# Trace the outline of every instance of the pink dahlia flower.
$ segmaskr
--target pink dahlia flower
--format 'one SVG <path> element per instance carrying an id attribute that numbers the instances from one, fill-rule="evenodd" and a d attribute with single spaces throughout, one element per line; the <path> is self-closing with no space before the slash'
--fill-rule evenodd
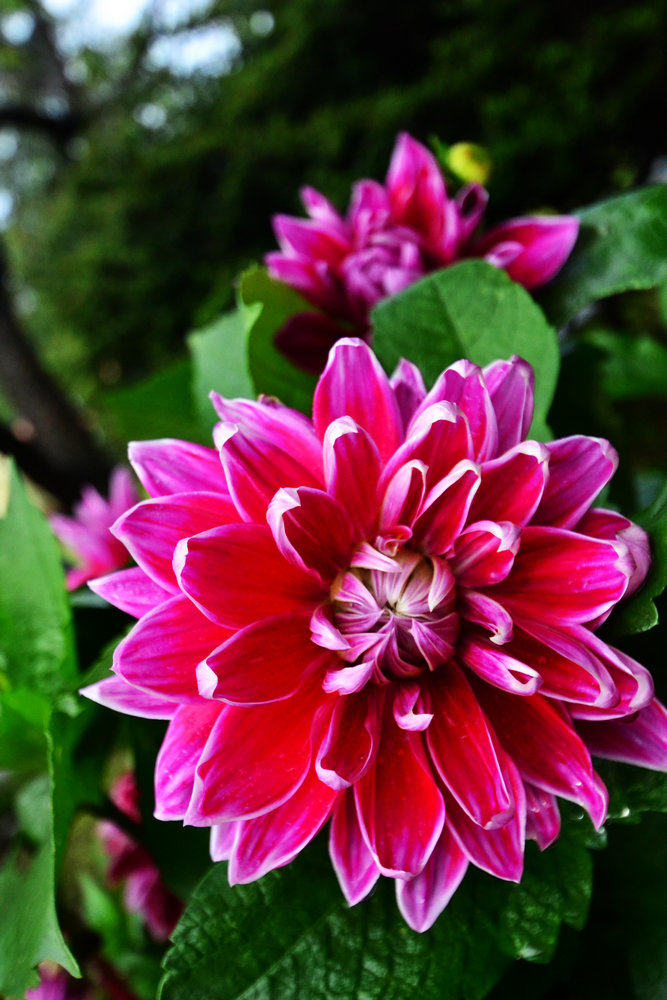
<path id="1" fill-rule="evenodd" d="M 576 435 L 547 444 L 525 439 L 533 409 L 532 370 L 517 357 L 483 369 L 463 360 L 446 369 L 428 393 L 415 366 L 403 361 L 390 380 L 363 341 L 345 338 L 335 345 L 315 391 L 312 421 L 273 400 L 212 399 L 221 419 L 214 433 L 217 451 L 175 440 L 133 444 L 130 458 L 151 498 L 122 516 L 113 528 L 139 565 L 96 582 L 94 590 L 141 619 L 115 652 L 114 676 L 86 689 L 91 698 L 130 714 L 171 719 L 156 765 L 156 817 L 211 827 L 212 857 L 228 860 L 231 883 L 247 883 L 292 860 L 328 821 L 333 865 L 350 904 L 366 896 L 380 875 L 395 879 L 399 906 L 410 927 L 424 931 L 444 908 L 471 863 L 502 879 L 520 880 L 527 836 L 544 848 L 559 835 L 558 797 L 581 804 L 598 828 L 606 817 L 607 793 L 591 762 L 591 753 L 658 768 L 667 768 L 667 713 L 653 698 L 652 680 L 644 667 L 598 638 L 595 631 L 619 600 L 640 586 L 649 565 L 647 538 L 641 529 L 617 513 L 590 506 L 617 466 L 615 451 L 603 440 Z"/>
<path id="2" fill-rule="evenodd" d="M 27 990 L 25 994 L 25 1000 L 91 1000 L 92 995 L 88 987 L 80 980 L 76 980 L 57 964 L 49 962 L 44 962 L 39 965 L 40 985 Z"/>
<path id="3" fill-rule="evenodd" d="M 99 832 L 106 850 L 111 859 L 108 875 L 112 886 L 124 882 L 124 899 L 128 912 L 139 913 L 153 937 L 159 941 L 166 940 L 174 929 L 182 912 L 183 904 L 163 883 L 159 870 L 146 850 L 112 822 L 99 823 Z M 142 823 L 138 802 L 138 790 L 134 776 L 130 771 L 117 777 L 111 790 L 111 799 L 120 810 L 137 824 Z"/>
<path id="4" fill-rule="evenodd" d="M 110 533 L 110 527 L 123 513 L 136 504 L 138 497 L 129 469 L 119 466 L 112 473 L 109 486 L 109 497 L 106 501 L 93 486 L 84 488 L 80 502 L 75 506 L 72 518 L 58 513 L 49 516 L 49 522 L 54 533 L 61 543 L 77 560 L 78 564 L 66 573 L 67 590 L 74 590 L 92 578 L 125 566 L 129 560 L 129 555 L 123 544 Z"/>
<path id="5" fill-rule="evenodd" d="M 278 343 L 285 352 L 304 367 L 321 372 L 327 348 L 344 333 L 339 320 L 365 335 L 369 332 L 369 312 L 377 302 L 406 288 L 424 275 L 465 258 L 480 257 L 507 271 L 511 278 L 531 290 L 552 279 L 569 255 L 578 234 L 579 220 L 572 216 L 540 216 L 517 218 L 494 227 L 480 237 L 479 228 L 489 196 L 480 184 L 465 185 L 453 199 L 448 196 L 443 175 L 433 154 L 405 132 L 398 137 L 384 185 L 370 179 L 356 182 L 347 216 L 343 218 L 326 198 L 311 188 L 303 188 L 301 194 L 308 220 L 277 214 L 272 221 L 281 250 L 265 256 L 270 274 L 293 288 L 324 312 L 298 314 L 279 334 Z"/>

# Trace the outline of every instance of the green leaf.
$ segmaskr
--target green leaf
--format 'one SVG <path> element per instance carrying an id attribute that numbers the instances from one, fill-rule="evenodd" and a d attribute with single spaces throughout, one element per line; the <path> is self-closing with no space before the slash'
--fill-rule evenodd
<path id="1" fill-rule="evenodd" d="M 188 346 L 191 354 L 193 370 L 193 393 L 203 428 L 209 433 L 217 419 L 208 394 L 213 390 L 226 397 L 251 397 L 255 395 L 253 383 L 250 376 L 248 354 L 248 331 L 244 314 L 239 310 L 234 310 L 222 316 L 213 323 L 188 335 Z"/>
<path id="2" fill-rule="evenodd" d="M 275 345 L 275 336 L 287 320 L 296 313 L 312 310 L 311 306 L 300 296 L 286 285 L 269 277 L 265 269 L 256 267 L 246 272 L 241 279 L 239 294 L 240 305 L 245 319 L 248 342 L 250 372 L 256 392 L 275 396 L 287 405 L 310 414 L 316 378 L 297 368 L 278 351 Z"/>
<path id="3" fill-rule="evenodd" d="M 572 253 L 561 272 L 540 297 L 550 320 L 560 327 L 584 307 L 602 298 L 628 290 L 652 288 L 661 284 L 667 279 L 667 185 L 645 188 L 619 196 L 581 210 L 577 213 L 581 221 L 579 237 Z"/>
<path id="4" fill-rule="evenodd" d="M 31 690 L 17 688 L 0 692 L 0 770 L 10 771 L 15 775 L 35 774 L 44 768 L 44 733 L 48 724 L 50 705 L 43 695 Z"/>
<path id="5" fill-rule="evenodd" d="M 653 504 L 645 511 L 638 515 L 635 519 L 649 534 L 651 545 L 652 562 L 647 578 L 642 586 L 618 611 L 613 617 L 610 624 L 614 632 L 622 635 L 643 632 L 655 626 L 658 621 L 658 612 L 654 601 L 664 590 L 667 585 L 667 485 L 665 485 Z"/>
<path id="6" fill-rule="evenodd" d="M 130 387 L 107 392 L 102 399 L 102 408 L 104 423 L 124 447 L 128 441 L 169 437 L 200 441 L 204 438 L 192 396 L 192 375 L 190 362 L 187 358 L 177 362 L 148 379 Z"/>
<path id="7" fill-rule="evenodd" d="M 602 351 L 605 356 L 601 363 L 602 387 L 609 398 L 614 400 L 635 399 L 650 396 L 667 396 L 667 347 L 650 336 L 636 336 L 612 330 L 594 328 L 587 331 L 582 338 L 585 342 Z"/>
<path id="8" fill-rule="evenodd" d="M 603 760 L 596 762 L 596 768 L 609 791 L 610 799 L 608 815 L 610 819 L 637 823 L 641 814 L 648 811 L 667 812 L 667 774 L 621 763 Z"/>
<path id="9" fill-rule="evenodd" d="M 559 365 L 559 352 L 555 333 L 527 292 L 509 279 L 505 273 L 483 261 L 466 261 L 430 275 L 399 294 L 380 303 L 373 312 L 374 348 L 386 370 L 392 371 L 402 356 L 417 364 L 430 385 L 443 369 L 460 358 L 466 358 L 483 366 L 498 358 L 507 358 L 516 353 L 532 364 L 536 378 L 535 413 L 531 436 L 542 438 L 548 435 L 546 419 L 556 383 Z"/>
<path id="10" fill-rule="evenodd" d="M 317 860 L 310 851 L 287 868 L 271 873 L 253 885 L 228 887 L 225 864 L 215 865 L 199 886 L 173 936 L 174 945 L 165 958 L 166 973 L 159 995 L 162 1000 L 207 1000 L 214 995 L 230 1000 L 261 1000 L 273 996 L 286 1000 L 412 1000 L 417 995 L 424 1000 L 476 1000 L 483 998 L 508 964 L 488 933 L 470 933 L 476 915 L 467 895 L 457 896 L 430 932 L 417 935 L 401 919 L 387 879 L 370 899 L 351 910 L 345 905 L 327 859 Z"/>
<path id="11" fill-rule="evenodd" d="M 58 545 L 45 518 L 29 500 L 17 472 L 13 468 L 9 484 L 9 503 L 5 516 L 0 518 L 0 671 L 5 673 L 8 683 L 13 687 L 23 687 L 53 696 L 69 684 L 76 673 L 71 631 L 71 612 L 66 590 Z"/>

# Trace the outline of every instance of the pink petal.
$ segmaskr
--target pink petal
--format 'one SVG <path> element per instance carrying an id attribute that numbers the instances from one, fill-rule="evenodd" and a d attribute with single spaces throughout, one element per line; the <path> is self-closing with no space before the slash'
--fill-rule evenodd
<path id="1" fill-rule="evenodd" d="M 520 551 L 516 557 L 512 572 L 506 580 L 496 585 L 493 596 L 501 601 L 515 619 L 524 619 L 557 625 L 590 622 L 613 607 L 625 593 L 630 572 L 624 549 L 617 544 L 590 539 L 564 529 L 548 527 L 525 527 L 522 534 Z"/>
<path id="2" fill-rule="evenodd" d="M 363 838 L 359 824 L 353 790 L 344 793 L 335 809 L 330 830 L 329 852 L 334 869 L 345 897 L 350 906 L 355 905 L 369 893 L 379 878 L 380 873 L 374 859 Z"/>
<path id="3" fill-rule="evenodd" d="M 489 200 L 488 192 L 479 183 L 472 183 L 464 186 L 457 193 L 455 200 L 461 224 L 461 241 L 467 241 L 475 231 L 482 218 Z"/>
<path id="4" fill-rule="evenodd" d="M 435 246 L 443 241 L 445 225 L 445 207 L 448 201 L 443 177 L 436 160 L 426 148 L 406 133 L 401 133 L 397 139 L 386 178 L 386 186 L 390 202 L 393 220 L 398 223 L 410 227 L 423 235 L 427 244 Z M 449 253 L 453 253 L 453 247 L 447 246 Z"/>
<path id="5" fill-rule="evenodd" d="M 291 256 L 300 256 L 325 261 L 334 268 L 338 266 L 350 249 L 349 241 L 338 225 L 329 225 L 322 220 L 312 221 L 285 215 L 275 215 L 272 220 L 274 231 L 283 252 Z"/>
<path id="6" fill-rule="evenodd" d="M 347 225 L 330 201 L 313 187 L 305 186 L 300 189 L 300 197 L 308 215 L 314 220 L 325 224 L 329 227 L 343 233 L 347 232 Z"/>
<path id="7" fill-rule="evenodd" d="M 401 443 L 403 435 L 401 417 L 396 400 L 388 379 L 374 355 L 363 341 L 352 338 L 343 338 L 333 347 L 326 367 L 315 390 L 313 405 L 313 418 L 316 431 L 322 440 L 331 421 L 348 415 L 371 436 L 377 447 L 383 460 L 387 460 Z"/>
<path id="8" fill-rule="evenodd" d="M 601 707 L 573 704 L 568 707 L 573 718 L 595 720 L 620 718 L 631 715 L 649 705 L 653 697 L 654 690 L 652 678 L 648 670 L 626 654 L 607 644 L 587 629 L 579 626 L 567 628 L 568 633 L 597 659 L 609 673 L 615 686 L 618 697 L 617 701 L 609 707 Z"/>
<path id="9" fill-rule="evenodd" d="M 300 293 L 310 302 L 335 316 L 344 318 L 348 310 L 340 280 L 325 261 L 312 260 L 304 257 L 294 258 L 278 252 L 273 252 L 265 255 L 264 259 L 270 276 L 288 285 Z"/>
<path id="10" fill-rule="evenodd" d="M 490 632 L 489 640 L 501 646 L 512 638 L 513 630 L 513 622 L 511 617 L 504 607 L 488 595 L 471 590 L 463 590 L 459 595 L 459 612 L 463 618 L 480 625 L 484 629 Z"/>
<path id="11" fill-rule="evenodd" d="M 180 701 L 172 701 L 136 688 L 121 677 L 114 675 L 80 689 L 80 693 L 94 702 L 119 712 L 143 718 L 170 719 L 180 707 Z"/>
<path id="12" fill-rule="evenodd" d="M 488 461 L 482 465 L 482 480 L 470 512 L 469 521 L 484 520 L 507 521 L 522 527 L 530 521 L 541 500 L 549 474 L 548 467 L 549 454 L 545 446 L 535 441 L 528 441 L 519 444 L 498 458 Z"/>
<path id="13" fill-rule="evenodd" d="M 426 396 L 426 391 L 422 375 L 417 366 L 405 359 L 400 359 L 398 364 L 390 380 L 390 384 L 394 392 L 402 418 L 404 430 L 408 427 L 414 415 Z"/>
<path id="14" fill-rule="evenodd" d="M 175 548 L 180 540 L 219 525 L 238 521 L 239 517 L 229 498 L 217 493 L 183 493 L 161 498 L 144 501 L 130 510 L 115 523 L 112 530 L 128 549 L 144 572 L 160 586 L 172 592 L 177 590 L 172 563 Z"/>
<path id="15" fill-rule="evenodd" d="M 511 760 L 505 759 L 504 767 L 511 784 L 511 792 L 516 804 L 516 810 L 506 824 L 494 829 L 484 829 L 470 820 L 451 796 L 447 796 L 448 827 L 463 852 L 474 865 L 501 879 L 519 882 L 523 872 L 523 856 L 525 840 L 525 823 L 526 809 L 525 794 L 521 777 Z"/>
<path id="16" fill-rule="evenodd" d="M 359 820 L 365 840 L 382 873 L 391 876 L 402 877 L 418 874 L 424 867 L 442 831 L 445 815 L 443 798 L 436 785 L 423 747 L 421 735 L 401 729 L 388 719 L 383 727 L 380 749 L 374 764 L 354 786 Z"/>
<path id="17" fill-rule="evenodd" d="M 429 687 L 436 711 L 426 734 L 427 744 L 431 758 L 442 780 L 461 807 L 476 824 L 489 829 L 505 824 L 514 812 L 515 805 L 510 786 L 502 767 L 494 735 L 464 674 L 453 661 L 442 666 L 431 679 Z"/>
<path id="18" fill-rule="evenodd" d="M 468 423 L 463 413 L 451 404 L 440 402 L 427 408 L 414 421 L 407 439 L 386 465 L 380 481 L 379 491 L 383 492 L 401 467 L 411 462 L 422 462 L 427 469 L 427 488 L 431 488 L 451 472 L 460 461 L 472 458 L 472 447 Z"/>
<path id="19" fill-rule="evenodd" d="M 224 707 L 218 703 L 201 703 L 196 705 L 184 705 L 178 708 L 168 727 L 156 761 L 155 772 L 155 818 L 162 820 L 182 820 L 187 812 L 192 793 L 196 768 L 211 731 Z"/>
<path id="20" fill-rule="evenodd" d="M 498 430 L 498 454 L 502 454 L 514 447 L 527 437 L 532 422 L 534 403 L 534 375 L 532 367 L 524 360 L 515 355 L 508 361 L 495 361 L 484 369 L 484 378 L 495 411 Z"/>
<path id="21" fill-rule="evenodd" d="M 601 757 L 624 762 L 659 771 L 667 771 L 667 710 L 656 698 L 635 716 L 615 721 L 601 721 L 596 722 L 576 721 L 576 727 L 579 734 L 592 754 Z"/>
<path id="22" fill-rule="evenodd" d="M 446 907 L 462 880 L 468 867 L 468 860 L 446 826 L 425 867 L 420 874 L 409 880 L 396 880 L 396 893 L 399 910 L 410 927 L 417 932 L 423 932 L 429 929 Z"/>
<path id="23" fill-rule="evenodd" d="M 465 522 L 480 484 L 481 478 L 479 465 L 463 459 L 453 470 L 431 489 L 422 502 L 419 513 L 413 527 L 414 539 L 426 551 L 435 555 L 442 555 L 450 549 Z"/>
<path id="24" fill-rule="evenodd" d="M 586 513 L 576 526 L 577 532 L 597 538 L 620 541 L 626 545 L 633 565 L 625 597 L 627 598 L 639 588 L 646 578 L 651 562 L 650 542 L 647 533 L 640 527 L 616 512 L 598 508 L 593 508 Z"/>
<path id="25" fill-rule="evenodd" d="M 549 793 L 526 782 L 524 784 L 526 795 L 526 837 L 535 840 L 541 850 L 545 850 L 548 846 L 556 840 L 560 832 L 560 815 L 556 798 Z"/>
<path id="26" fill-rule="evenodd" d="M 355 783 L 368 769 L 374 761 L 379 741 L 379 708 L 381 703 L 373 688 L 366 688 L 354 697 L 340 697 L 336 700 L 329 725 L 316 758 L 316 768 L 319 779 L 335 790 L 341 790 Z"/>
<path id="27" fill-rule="evenodd" d="M 433 713 L 427 710 L 430 699 L 427 699 L 418 683 L 404 682 L 396 690 L 392 705 L 394 720 L 401 729 L 417 732 L 425 731 L 430 725 L 434 717 Z"/>
<path id="28" fill-rule="evenodd" d="M 312 682 L 303 686 L 296 695 L 286 701 L 250 707 L 225 706 L 211 733 L 197 768 L 193 794 L 186 822 L 196 826 L 255 817 L 270 811 L 288 800 L 304 780 L 311 765 L 311 732 L 316 713 L 326 700 L 319 684 Z"/>
<path id="29" fill-rule="evenodd" d="M 525 697 L 534 694 L 541 685 L 540 675 L 533 667 L 510 654 L 507 647 L 500 647 L 492 642 L 488 642 L 484 639 L 472 635 L 462 637 L 458 647 L 458 656 L 462 663 L 489 684 L 512 694 Z"/>
<path id="30" fill-rule="evenodd" d="M 498 432 L 496 418 L 491 399 L 480 368 L 466 360 L 461 360 L 452 365 L 442 373 L 424 399 L 415 415 L 414 421 L 430 406 L 439 402 L 447 402 L 457 407 L 466 417 L 470 430 L 473 452 L 470 457 L 479 462 L 485 461 L 496 453 L 497 449 Z"/>
<path id="31" fill-rule="evenodd" d="M 280 487 L 321 486 L 321 473 L 317 475 L 310 471 L 303 462 L 299 453 L 299 440 L 295 439 L 291 450 L 288 440 L 283 443 L 277 434 L 270 438 L 232 423 L 225 422 L 216 426 L 214 434 L 232 498 L 243 520 L 263 523 L 268 503 Z"/>
<path id="32" fill-rule="evenodd" d="M 319 781 L 312 770 L 289 799 L 284 804 L 265 814 L 242 822 L 231 856 L 228 874 L 230 885 L 245 884 L 254 881 L 270 871 L 288 864 L 315 836 L 330 816 L 338 797 L 336 792 Z"/>
<path id="33" fill-rule="evenodd" d="M 606 440 L 582 436 L 574 436 L 547 443 L 549 455 L 549 477 L 538 509 L 533 519 L 533 524 L 547 524 L 564 528 L 571 528 L 575 526 L 602 488 L 609 482 L 618 465 L 617 453 Z"/>
<path id="34" fill-rule="evenodd" d="M 230 628 L 242 628 L 263 618 L 287 612 L 311 611 L 326 597 L 326 590 L 309 575 L 287 562 L 277 548 L 267 525 L 236 524 L 214 529 L 183 541 L 179 546 L 175 556 L 174 565 L 181 588 L 211 620 Z"/>
<path id="35" fill-rule="evenodd" d="M 151 497 L 156 497 L 192 491 L 213 491 L 228 496 L 226 482 L 218 454 L 214 449 L 189 442 L 172 439 L 164 439 L 151 441 L 133 442 L 129 444 L 129 457 L 135 471 L 142 484 Z"/>
<path id="36" fill-rule="evenodd" d="M 324 475 L 328 492 L 345 506 L 354 526 L 356 540 L 361 540 L 369 533 L 377 514 L 377 485 L 382 467 L 380 456 L 375 444 L 367 432 L 348 417 L 341 417 L 330 424 L 325 432 L 323 446 Z"/>
<path id="37" fill-rule="evenodd" d="M 340 502 L 322 491 L 305 487 L 298 489 L 280 489 L 270 503 L 266 517 L 277 545 L 285 559 L 298 568 L 313 575 L 319 580 L 330 583 L 349 563 L 354 541 L 352 522 L 345 508 Z"/>
<path id="38" fill-rule="evenodd" d="M 588 751 L 563 713 L 552 702 L 538 694 L 519 699 L 490 686 L 475 684 L 475 690 L 501 744 L 518 767 L 523 777 L 539 788 L 578 803 L 588 812 L 596 828 L 601 826 L 606 816 L 607 804 L 606 791 L 593 770 Z"/>
<path id="39" fill-rule="evenodd" d="M 228 861 L 231 856 L 234 844 L 240 825 L 244 821 L 233 822 L 213 825 L 211 829 L 209 850 L 212 861 Z"/>
<path id="40" fill-rule="evenodd" d="M 309 615 L 300 618 L 292 612 L 263 619 L 237 632 L 210 653 L 197 669 L 199 691 L 205 698 L 216 698 L 238 705 L 264 704 L 289 698 L 298 689 L 306 675 L 319 667 L 322 674 L 331 658 L 337 661 L 335 655 L 324 651 L 312 642 L 309 626 Z"/>
<path id="41" fill-rule="evenodd" d="M 509 522 L 477 521 L 461 532 L 455 543 L 453 556 L 449 560 L 459 587 L 470 588 L 489 586 L 505 579 L 511 570 L 520 542 L 520 529 Z"/>
<path id="42" fill-rule="evenodd" d="M 181 702 L 201 702 L 196 680 L 196 665 L 227 636 L 226 631 L 208 621 L 186 597 L 179 596 L 171 599 L 144 616 L 115 650 L 113 669 L 130 683 L 145 691 Z"/>
<path id="43" fill-rule="evenodd" d="M 580 220 L 573 216 L 542 216 L 513 219 L 493 228 L 475 245 L 474 252 L 476 256 L 493 255 L 496 248 L 508 242 L 519 245 L 520 251 L 506 269 L 511 278 L 528 289 L 537 287 L 552 279 L 567 259 L 577 238 Z"/>
<path id="44" fill-rule="evenodd" d="M 424 500 L 428 467 L 420 460 L 411 460 L 400 466 L 384 488 L 384 495 L 380 510 L 380 529 L 382 533 L 391 532 L 400 526 L 411 532 L 411 527 Z"/>
<path id="45" fill-rule="evenodd" d="M 137 566 L 126 570 L 122 570 L 88 582 L 90 589 L 116 608 L 138 618 L 169 598 L 173 594 L 157 584 Z"/>

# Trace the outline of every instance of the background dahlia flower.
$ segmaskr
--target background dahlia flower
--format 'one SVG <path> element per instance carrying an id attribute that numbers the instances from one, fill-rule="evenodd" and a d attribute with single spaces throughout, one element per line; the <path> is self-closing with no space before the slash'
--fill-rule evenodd
<path id="1" fill-rule="evenodd" d="M 509 220 L 480 235 L 479 231 L 489 193 L 478 183 L 464 185 L 453 199 L 448 196 L 445 181 L 436 159 L 424 146 L 404 132 L 398 136 L 384 185 L 369 179 L 355 183 L 347 216 L 343 218 L 324 196 L 307 186 L 300 193 L 309 219 L 276 214 L 272 222 L 281 250 L 265 255 L 269 273 L 301 293 L 310 302 L 321 309 L 323 313 L 301 313 L 288 322 L 278 336 L 278 345 L 298 364 L 321 372 L 322 351 L 345 333 L 338 321 L 348 324 L 364 335 L 369 331 L 369 312 L 380 299 L 396 294 L 426 274 L 465 258 L 480 257 L 507 271 L 512 279 L 530 290 L 550 280 L 564 264 L 578 235 L 579 220 L 572 216 L 529 216 Z"/>
<path id="2" fill-rule="evenodd" d="M 25 1000 L 92 1000 L 93 994 L 87 985 L 81 980 L 75 979 L 57 964 L 48 961 L 40 963 L 38 970 L 41 982 L 35 987 L 28 989 L 25 994 Z"/>
<path id="3" fill-rule="evenodd" d="M 116 650 L 113 676 L 85 689 L 90 698 L 130 714 L 171 720 L 156 764 L 156 817 L 211 827 L 212 858 L 229 860 L 229 881 L 244 884 L 292 860 L 328 821 L 332 863 L 348 902 L 357 903 L 382 875 L 395 879 L 399 907 L 411 928 L 426 930 L 446 905 L 470 863 L 502 879 L 521 879 L 526 837 L 545 848 L 559 835 L 558 797 L 580 803 L 598 828 L 606 818 L 607 792 L 591 761 L 591 753 L 660 769 L 667 767 L 667 717 L 645 668 L 595 635 L 614 606 L 642 583 L 650 560 L 645 532 L 617 513 L 591 505 L 616 468 L 616 454 L 606 441 L 579 435 L 544 444 L 525 439 L 533 412 L 532 369 L 517 357 L 481 368 L 457 361 L 426 392 L 417 368 L 403 360 L 390 380 L 363 341 L 345 338 L 336 344 L 315 391 L 312 421 L 273 400 L 212 399 L 221 419 L 214 433 L 217 451 L 176 439 L 132 444 L 131 460 L 150 498 L 123 515 L 112 529 L 139 564 L 91 584 L 98 594 L 141 619 Z"/>
<path id="4" fill-rule="evenodd" d="M 75 506 L 71 517 L 60 514 L 50 514 L 49 522 L 54 533 L 63 546 L 77 560 L 77 565 L 67 571 L 66 582 L 68 590 L 74 590 L 89 580 L 124 566 L 129 562 L 128 553 L 123 544 L 108 530 L 120 516 L 138 501 L 138 493 L 128 468 L 120 466 L 113 470 L 109 483 L 109 495 L 107 500 L 92 486 L 85 487 L 79 503 Z"/>
<path id="5" fill-rule="evenodd" d="M 101 839 L 111 862 L 107 876 L 112 885 L 124 884 L 124 902 L 128 911 L 139 914 L 153 937 L 159 941 L 166 941 L 181 916 L 183 904 L 164 884 L 159 870 L 149 854 L 137 841 L 111 822 L 105 821 L 98 826 Z M 137 824 L 141 823 L 138 788 L 132 772 L 125 772 L 115 780 L 111 789 L 110 796 L 117 808 Z"/>

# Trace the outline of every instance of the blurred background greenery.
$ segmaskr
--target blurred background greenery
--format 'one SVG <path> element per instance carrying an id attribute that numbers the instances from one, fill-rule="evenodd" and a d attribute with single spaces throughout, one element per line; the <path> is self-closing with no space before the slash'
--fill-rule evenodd
<path id="1" fill-rule="evenodd" d="M 481 142 L 492 155 L 490 221 L 545 208 L 564 211 L 664 175 L 667 146 L 665 123 L 667 3 L 662 0 L 525 3 L 520 0 L 430 0 L 391 8 L 379 0 L 164 0 L 112 3 L 117 23 L 105 22 L 100 0 L 2 0 L 0 8 L 0 216 L 5 260 L 0 308 L 0 449 L 30 452 L 35 425 L 41 433 L 30 378 L 23 392 L 11 364 L 17 338 L 32 345 L 51 376 L 85 412 L 84 436 L 92 432 L 97 447 L 66 467 L 74 494 L 86 477 L 102 483 L 109 463 L 100 446 L 122 455 L 126 437 L 162 432 L 163 419 L 150 409 L 167 395 L 181 399 L 185 335 L 232 305 L 234 276 L 275 245 L 270 220 L 274 211 L 299 212 L 298 187 L 310 183 L 345 208 L 353 179 L 384 176 L 396 133 L 406 129 L 420 139 Z M 131 387 L 159 369 L 158 390 L 137 395 Z M 49 486 L 64 501 L 73 499 L 57 474 Z M 191 414 L 182 412 L 182 437 L 193 432 Z M 13 329 L 12 350 L 4 342 L 7 324 Z"/>

